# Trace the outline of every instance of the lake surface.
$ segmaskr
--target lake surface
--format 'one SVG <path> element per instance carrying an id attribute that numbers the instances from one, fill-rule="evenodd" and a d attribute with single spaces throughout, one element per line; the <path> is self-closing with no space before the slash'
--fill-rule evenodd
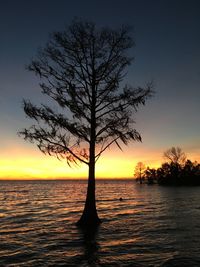
<path id="1" fill-rule="evenodd" d="M 75 223 L 79 218 L 83 209 L 87 185 L 86 181 L 0 181 L 0 266 L 85 266 L 139 266 L 191 266 L 200 266 L 200 187 L 168 187 L 140 185 L 130 181 L 97 181 L 97 207 L 100 217 L 103 221 L 96 233 L 91 234 L 85 233 L 76 227 Z M 119 201 L 120 196 L 124 201 Z"/>

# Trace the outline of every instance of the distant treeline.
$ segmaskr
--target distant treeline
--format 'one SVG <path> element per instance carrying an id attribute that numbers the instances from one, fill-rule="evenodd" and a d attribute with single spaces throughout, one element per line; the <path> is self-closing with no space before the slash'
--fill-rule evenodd
<path id="1" fill-rule="evenodd" d="M 140 183 L 166 185 L 183 185 L 187 186 L 194 185 L 200 185 L 200 165 L 197 161 L 193 162 L 186 158 L 185 154 L 182 152 L 180 148 L 174 148 L 174 147 L 164 153 L 165 158 L 170 159 L 169 161 L 164 163 L 158 168 L 151 168 L 147 167 L 141 162 L 138 163 L 136 167 L 137 178 L 135 179 Z M 176 155 L 176 157 L 168 157 L 172 155 Z M 182 153 L 178 154 L 177 151 Z"/>

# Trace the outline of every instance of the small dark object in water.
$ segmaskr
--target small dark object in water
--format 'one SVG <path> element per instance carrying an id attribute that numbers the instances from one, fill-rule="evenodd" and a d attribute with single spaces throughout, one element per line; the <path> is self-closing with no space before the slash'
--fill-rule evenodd
<path id="1" fill-rule="evenodd" d="M 121 196 L 119 200 L 122 201 L 123 199 L 122 200 Z"/>

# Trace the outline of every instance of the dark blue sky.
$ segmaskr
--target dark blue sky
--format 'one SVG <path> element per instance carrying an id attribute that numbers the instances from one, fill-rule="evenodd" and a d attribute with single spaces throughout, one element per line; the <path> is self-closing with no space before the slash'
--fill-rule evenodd
<path id="1" fill-rule="evenodd" d="M 16 134 L 19 129 L 28 125 L 21 107 L 22 98 L 28 98 L 37 101 L 42 99 L 37 85 L 38 81 L 33 75 L 25 70 L 25 66 L 36 53 L 38 47 L 44 45 L 48 39 L 49 33 L 61 30 L 75 17 L 93 21 L 100 26 L 116 27 L 122 24 L 128 24 L 134 27 L 133 34 L 136 44 L 132 52 L 136 60 L 129 69 L 125 81 L 134 85 L 143 85 L 150 80 L 154 81 L 156 94 L 138 114 L 136 118 L 137 126 L 143 137 L 142 148 L 150 154 L 162 151 L 173 145 L 180 145 L 190 157 L 199 159 L 200 151 L 200 103 L 200 1 L 196 0 L 116 0 L 96 0 L 90 1 L 84 0 L 65 1 L 61 0 L 57 1 L 46 0 L 24 1 L 20 0 L 16 1 L 2 0 L 0 11 L 0 114 L 1 135 L 0 144 L 1 148 L 0 157 L 1 159 L 11 151 L 14 143 L 19 147 L 35 149 L 35 147 L 24 143 Z M 134 145 L 129 147 L 129 153 L 135 149 Z M 142 146 L 136 145 L 136 150 Z"/>

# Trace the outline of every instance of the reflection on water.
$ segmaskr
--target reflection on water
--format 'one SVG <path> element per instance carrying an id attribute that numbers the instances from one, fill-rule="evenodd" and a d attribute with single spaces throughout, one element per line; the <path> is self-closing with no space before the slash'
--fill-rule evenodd
<path id="1" fill-rule="evenodd" d="M 84 204 L 86 189 L 86 181 L 8 181 L 0 181 L 0 218 L 1 222 L 0 235 L 0 266 L 97 266 L 200 266 L 199 254 L 200 250 L 200 188 L 194 187 L 187 188 L 183 187 L 178 188 L 140 185 L 135 184 L 130 181 L 97 181 L 97 208 L 103 221 L 97 232 L 84 232 L 75 226 L 75 222 L 79 219 Z"/>
<path id="2" fill-rule="evenodd" d="M 80 264 L 85 262 L 89 265 L 87 266 L 98 266 L 99 262 L 100 263 L 98 250 L 99 248 L 99 246 L 97 242 L 98 236 L 98 229 L 94 230 L 93 228 L 92 231 L 88 231 L 87 229 L 85 230 L 80 230 L 80 234 L 82 235 L 83 241 L 83 248 L 84 252 L 82 260 L 82 262 L 79 261 L 78 263 Z"/>

